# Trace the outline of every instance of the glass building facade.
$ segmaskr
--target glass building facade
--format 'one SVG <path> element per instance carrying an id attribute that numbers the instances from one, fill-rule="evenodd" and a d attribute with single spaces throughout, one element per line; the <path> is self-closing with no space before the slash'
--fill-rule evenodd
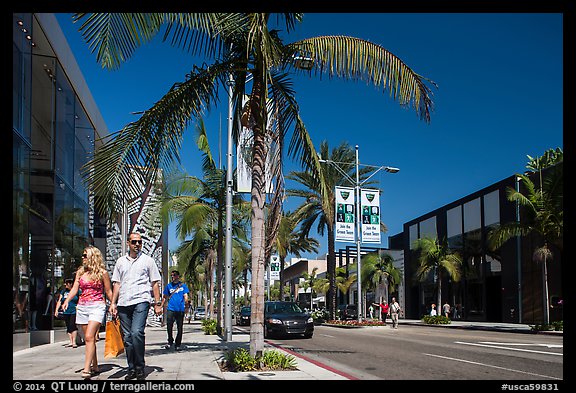
<path id="1" fill-rule="evenodd" d="M 84 166 L 92 157 L 100 139 L 108 135 L 108 130 L 54 15 L 49 13 L 13 13 L 13 334 L 13 347 L 17 349 L 53 342 L 61 332 L 62 339 L 66 339 L 64 322 L 54 318 L 54 305 L 65 278 L 72 278 L 80 265 L 82 250 L 89 244 L 98 247 L 105 256 L 106 266 L 111 274 L 118 257 L 127 251 L 125 240 L 130 232 L 139 232 L 144 240 L 143 251 L 155 260 L 166 283 L 167 249 L 167 229 L 157 222 L 149 219 L 159 199 L 160 185 L 141 184 L 142 195 L 133 195 L 117 219 L 111 222 L 94 210 L 94 199 L 83 179 Z"/>
<path id="2" fill-rule="evenodd" d="M 82 167 L 93 155 L 96 139 L 108 133 L 98 114 L 88 111 L 83 93 L 87 90 L 85 85 L 69 77 L 70 70 L 60 60 L 55 47 L 63 37 L 53 14 L 13 13 L 13 333 L 50 331 L 54 327 L 53 306 L 57 289 L 61 288 L 65 278 L 72 278 L 81 261 L 82 250 L 87 245 L 96 243 L 93 226 L 95 217 L 92 200 L 82 179 Z M 29 340 L 43 340 L 39 332 Z M 68 48 L 60 44 L 60 51 Z"/>

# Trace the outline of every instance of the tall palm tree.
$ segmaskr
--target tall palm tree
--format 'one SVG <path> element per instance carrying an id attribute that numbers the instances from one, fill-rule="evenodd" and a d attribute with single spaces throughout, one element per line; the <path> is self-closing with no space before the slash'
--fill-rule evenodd
<path id="1" fill-rule="evenodd" d="M 284 272 L 286 258 L 288 254 L 292 254 L 299 258 L 303 252 L 316 253 L 318 252 L 319 243 L 316 239 L 306 236 L 296 229 L 297 223 L 292 212 L 288 211 L 283 213 L 281 219 L 277 237 L 275 242 L 274 249 L 278 254 L 280 262 L 280 283 L 283 284 L 283 270 Z M 283 294 L 281 291 L 281 297 Z"/>
<path id="2" fill-rule="evenodd" d="M 389 293 L 394 292 L 400 284 L 403 276 L 402 271 L 393 265 L 393 257 L 388 253 L 381 254 L 377 252 L 373 252 L 368 254 L 362 258 L 362 282 L 368 283 L 371 285 L 368 287 L 373 289 L 383 284 L 385 291 L 384 298 L 388 301 Z"/>
<path id="3" fill-rule="evenodd" d="M 549 307 L 547 263 L 553 256 L 551 246 L 556 247 L 562 255 L 563 248 L 563 153 L 561 149 L 554 150 L 550 149 L 541 157 L 535 158 L 528 156 L 529 160 L 527 167 L 530 171 L 528 174 L 538 172 L 539 185 L 535 184 L 526 174 L 517 174 L 524 187 L 518 191 L 508 186 L 507 199 L 518 204 L 522 208 L 519 222 L 511 222 L 495 226 L 488 235 L 488 244 L 490 249 L 494 250 L 499 248 L 512 237 L 521 236 L 535 236 L 541 245 L 533 251 L 533 259 L 538 262 L 542 262 L 543 277 L 544 323 L 549 325 Z M 542 178 L 542 170 L 549 168 L 546 178 Z"/>
<path id="4" fill-rule="evenodd" d="M 217 104 L 220 87 L 224 86 L 232 75 L 234 110 L 242 124 L 251 128 L 253 142 L 251 164 L 252 309 L 250 343 L 250 352 L 254 357 L 263 351 L 264 279 L 266 246 L 271 247 L 279 221 L 283 192 L 281 168 L 285 137 L 292 131 L 292 138 L 286 151 L 309 168 L 321 166 L 299 111 L 288 72 L 306 72 L 311 76 L 326 74 L 350 80 L 363 80 L 389 93 L 400 105 L 414 108 L 420 118 L 429 123 L 432 106 L 431 91 L 426 82 L 432 83 L 416 73 L 397 57 L 380 45 L 358 38 L 342 36 L 319 36 L 284 44 L 279 28 L 290 34 L 303 15 L 286 13 L 274 17 L 267 13 L 234 13 L 224 14 L 202 13 L 95 13 L 75 15 L 75 21 L 83 22 L 80 28 L 84 38 L 103 67 L 114 69 L 130 58 L 138 47 L 148 42 L 164 28 L 164 40 L 184 49 L 192 55 L 201 55 L 205 63 L 200 66 L 193 65 L 183 81 L 175 84 L 162 98 L 136 120 L 111 136 L 86 166 L 86 177 L 90 186 L 103 196 L 101 210 L 111 214 L 119 210 L 126 187 L 134 187 L 127 165 L 132 164 L 140 168 L 138 175 L 147 184 L 156 176 L 155 169 L 177 160 L 183 134 L 189 122 L 203 116 L 204 110 Z M 268 225 L 265 231 L 266 170 L 271 174 L 275 189 L 269 210 Z M 297 67 L 302 57 L 312 59 L 314 71 L 301 71 Z M 274 153 L 271 169 L 266 167 L 268 152 Z M 245 80 L 248 74 L 252 76 L 251 90 Z M 234 123 L 234 137 L 238 141 L 238 126 Z M 243 106 L 244 95 L 250 97 Z"/>
<path id="5" fill-rule="evenodd" d="M 460 281 L 461 273 L 462 259 L 459 254 L 450 250 L 444 241 L 442 245 L 438 238 L 426 237 L 415 240 L 414 249 L 419 251 L 418 262 L 419 264 L 415 274 L 417 280 L 421 282 L 426 281 L 432 272 L 437 288 L 437 309 L 438 315 L 441 315 L 441 305 L 442 277 L 446 275 L 456 282 Z"/>
<path id="6" fill-rule="evenodd" d="M 335 187 L 341 185 L 355 186 L 336 169 L 330 165 L 324 165 L 321 167 L 303 171 L 293 171 L 286 177 L 302 185 L 305 189 L 287 189 L 287 195 L 302 198 L 303 202 L 294 212 L 295 219 L 299 222 L 303 234 L 308 236 L 313 226 L 317 223 L 317 233 L 323 237 L 326 230 L 328 246 L 327 261 L 327 275 L 330 285 L 327 296 L 327 302 L 330 319 L 334 319 L 336 312 L 336 266 L 335 243 Z M 355 178 L 355 151 L 347 142 L 343 142 L 337 147 L 330 151 L 327 141 L 322 141 L 319 153 L 322 158 L 330 161 L 350 164 L 338 164 L 341 170 L 349 175 L 349 178 Z M 365 178 L 370 169 L 363 168 L 359 171 L 361 179 Z"/>

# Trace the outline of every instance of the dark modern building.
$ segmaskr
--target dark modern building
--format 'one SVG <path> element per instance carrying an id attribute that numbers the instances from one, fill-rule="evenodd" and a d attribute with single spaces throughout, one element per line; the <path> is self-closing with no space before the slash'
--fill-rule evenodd
<path id="1" fill-rule="evenodd" d="M 431 277 L 426 281 L 420 282 L 413 278 L 417 265 L 414 243 L 417 239 L 428 236 L 446 240 L 449 248 L 462 256 L 463 264 L 461 281 L 455 282 L 444 276 L 441 287 L 442 303 L 447 302 L 458 309 L 460 318 L 464 320 L 534 324 L 543 322 L 545 302 L 543 278 L 543 264 L 534 261 L 533 254 L 535 249 L 542 246 L 542 242 L 533 237 L 519 237 L 511 239 L 495 252 L 489 249 L 487 242 L 489 232 L 496 225 L 522 220 L 521 211 L 517 204 L 507 199 L 507 188 L 518 189 L 522 184 L 514 175 L 406 223 L 403 232 L 389 238 L 389 248 L 404 250 L 405 299 L 401 301 L 404 305 L 407 318 L 419 319 L 426 313 L 431 303 L 437 303 L 435 278 Z M 547 263 L 550 309 L 550 321 L 562 320 L 561 251 L 553 249 L 554 255 Z"/>

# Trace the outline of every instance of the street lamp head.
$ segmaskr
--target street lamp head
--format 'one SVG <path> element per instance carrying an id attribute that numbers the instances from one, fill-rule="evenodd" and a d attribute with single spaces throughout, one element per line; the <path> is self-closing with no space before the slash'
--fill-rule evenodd
<path id="1" fill-rule="evenodd" d="M 312 58 L 308 57 L 299 56 L 295 56 L 294 59 L 294 63 L 295 67 L 304 70 L 310 70 L 312 69 L 314 64 L 314 60 Z"/>
<path id="2" fill-rule="evenodd" d="M 385 168 L 384 166 L 384 170 L 387 172 L 392 173 L 396 173 L 400 171 L 400 169 L 399 168 L 386 166 Z"/>

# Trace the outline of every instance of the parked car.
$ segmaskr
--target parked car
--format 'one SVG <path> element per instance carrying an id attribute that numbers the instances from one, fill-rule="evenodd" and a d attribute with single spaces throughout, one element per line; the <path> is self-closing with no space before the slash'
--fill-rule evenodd
<path id="1" fill-rule="evenodd" d="M 206 312 L 205 307 L 201 306 L 197 306 L 199 307 L 196 307 L 193 313 L 193 320 L 204 319 L 206 315 Z"/>
<path id="2" fill-rule="evenodd" d="M 249 306 L 246 306 L 242 307 L 239 313 L 237 323 L 240 326 L 248 326 L 250 325 L 251 311 L 251 307 Z"/>
<path id="3" fill-rule="evenodd" d="M 302 335 L 306 338 L 310 338 L 313 336 L 314 328 L 313 318 L 302 310 L 295 302 L 283 301 L 265 301 L 264 318 L 264 337 L 267 338 L 274 336 L 279 337 Z"/>
<path id="4" fill-rule="evenodd" d="M 356 319 L 358 318 L 357 307 L 356 305 L 352 304 L 340 304 L 342 305 L 338 305 L 339 317 L 342 320 L 351 320 Z"/>

